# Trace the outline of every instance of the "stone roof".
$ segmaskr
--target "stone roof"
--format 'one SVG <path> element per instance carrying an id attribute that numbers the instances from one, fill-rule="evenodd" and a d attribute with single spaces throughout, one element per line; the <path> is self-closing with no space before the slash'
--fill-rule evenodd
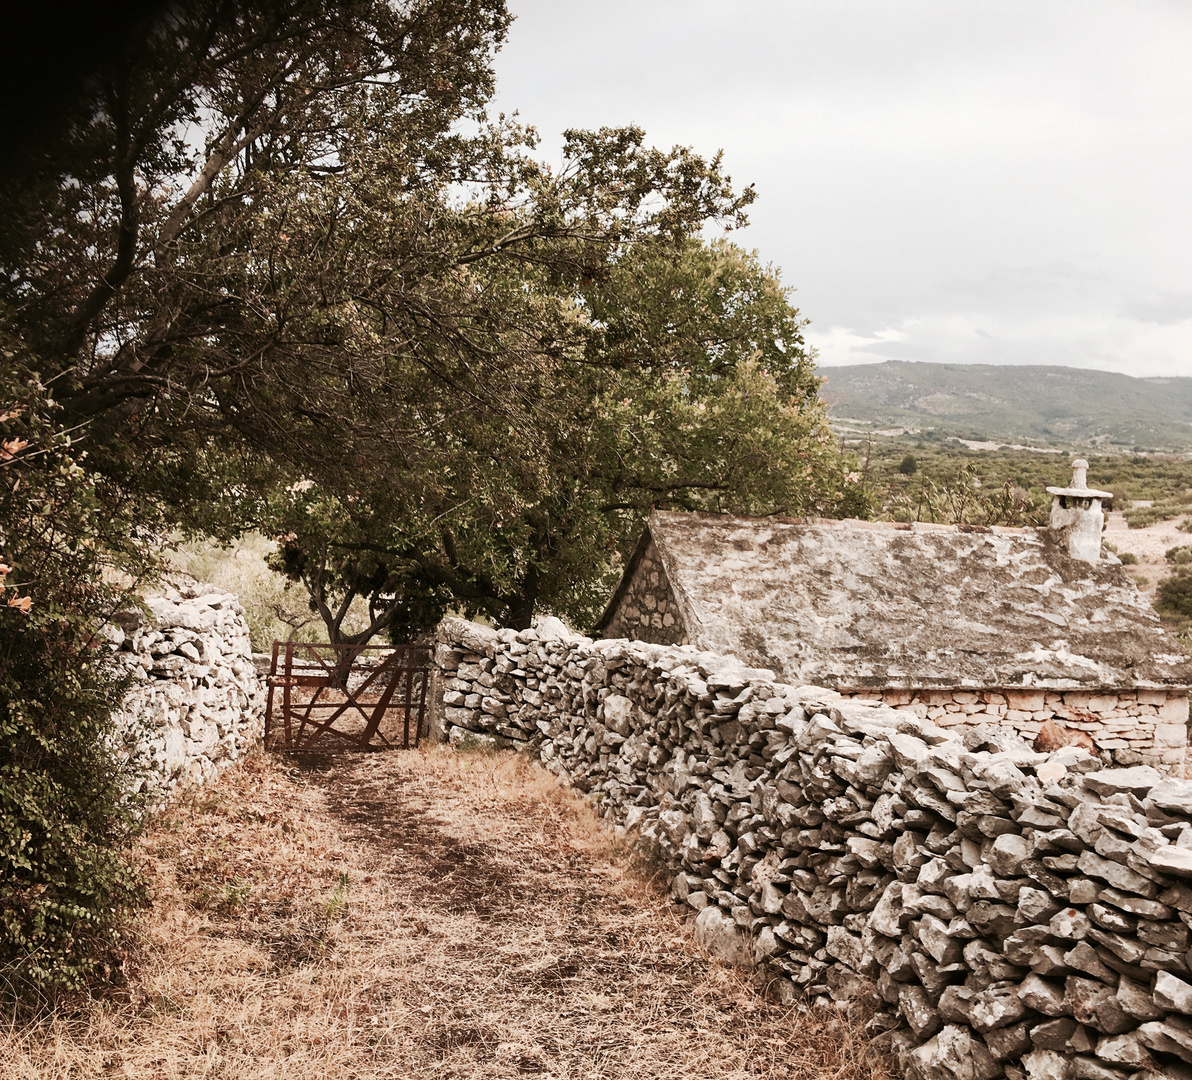
<path id="1" fill-rule="evenodd" d="M 692 646 L 734 655 L 748 665 L 769 668 L 786 681 L 836 687 L 942 687 L 1156 688 L 1192 686 L 1192 665 L 1114 557 L 1105 553 L 1096 565 L 1074 560 L 1042 530 L 744 517 L 654 511 L 648 525 L 675 594 Z M 632 562 L 600 625 L 609 620 L 634 566 Z"/>

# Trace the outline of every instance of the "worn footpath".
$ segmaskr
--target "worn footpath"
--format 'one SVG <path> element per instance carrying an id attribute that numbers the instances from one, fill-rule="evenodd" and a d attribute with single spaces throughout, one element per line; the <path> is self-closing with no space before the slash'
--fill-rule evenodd
<path id="1" fill-rule="evenodd" d="M 423 752 L 298 759 L 255 758 L 229 771 L 152 828 L 142 847 L 159 888 L 139 958 L 130 958 L 124 997 L 21 1031 L 0 1032 L 2 1075 L 17 1080 L 57 1077 L 476 1077 L 888 1077 L 860 1032 L 832 1010 L 807 1015 L 770 1000 L 752 978 L 706 958 L 668 900 L 647 882 L 649 867 L 632 869 L 586 806 L 523 756 L 467 753 L 437 748 Z"/>

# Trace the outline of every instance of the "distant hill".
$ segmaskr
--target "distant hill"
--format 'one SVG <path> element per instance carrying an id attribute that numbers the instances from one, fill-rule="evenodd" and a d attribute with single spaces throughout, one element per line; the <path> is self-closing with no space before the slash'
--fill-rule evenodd
<path id="1" fill-rule="evenodd" d="M 1049 366 L 993 366 L 890 361 L 878 364 L 820 368 L 827 381 L 821 392 L 837 428 L 935 430 L 939 435 L 1033 445 L 1186 451 L 1192 448 L 1192 377 L 1138 378 L 1108 372 Z"/>

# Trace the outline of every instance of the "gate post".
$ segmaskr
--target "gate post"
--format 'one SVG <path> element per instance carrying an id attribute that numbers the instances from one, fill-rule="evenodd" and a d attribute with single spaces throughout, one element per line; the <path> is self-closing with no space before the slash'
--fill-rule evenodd
<path id="1" fill-rule="evenodd" d="M 430 658 L 430 675 L 428 721 L 428 738 L 434 742 L 446 742 L 446 737 L 443 695 L 444 690 L 442 672 L 443 652 L 450 647 L 437 638 L 437 634 Z"/>

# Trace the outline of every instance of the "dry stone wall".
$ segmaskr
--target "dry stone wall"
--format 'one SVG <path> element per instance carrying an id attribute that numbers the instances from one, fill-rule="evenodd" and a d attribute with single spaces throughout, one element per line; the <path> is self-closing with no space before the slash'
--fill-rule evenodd
<path id="1" fill-rule="evenodd" d="M 1189 717 L 1188 692 L 1182 689 L 1106 690 L 1102 692 L 1038 689 L 969 690 L 888 688 L 880 690 L 841 690 L 845 696 L 882 702 L 895 707 L 905 707 L 943 727 L 970 727 L 982 724 L 1003 725 L 1030 742 L 1034 740 L 1044 722 L 1055 717 L 1064 727 L 1087 731 L 1097 747 L 1115 763 L 1123 765 L 1149 764 L 1182 777 L 1185 760 Z"/>
<path id="2" fill-rule="evenodd" d="M 569 634 L 557 623 L 515 634 L 448 619 L 440 629 L 441 731 L 454 741 L 503 738 L 532 751 L 567 783 L 589 794 L 615 826 L 655 849 L 670 868 L 672 896 L 694 912 L 698 936 L 723 955 L 764 965 L 779 992 L 826 1000 L 862 999 L 874 1009 L 869 1031 L 898 1056 L 906 1075 L 930 1080 L 1190 1078 L 1192 1057 L 1192 783 L 1163 777 L 1151 767 L 1112 768 L 1075 746 L 1042 756 L 1004 728 L 948 729 L 905 709 L 847 699 L 819 688 L 787 686 L 722 656 L 622 640 L 593 641 Z"/>
<path id="3" fill-rule="evenodd" d="M 648 640 L 663 644 L 681 645 L 689 641 L 678 604 L 668 580 L 656 543 L 650 539 L 605 630 L 606 636 Z"/>
<path id="4" fill-rule="evenodd" d="M 137 680 L 124 698 L 122 728 L 127 751 L 146 772 L 142 783 L 165 795 L 181 787 L 207 782 L 261 742 L 265 693 L 253 663 L 248 628 L 236 597 L 209 586 L 190 584 L 144 600 L 153 615 L 148 619 L 138 612 L 121 612 L 108 628 L 108 638 Z"/>

